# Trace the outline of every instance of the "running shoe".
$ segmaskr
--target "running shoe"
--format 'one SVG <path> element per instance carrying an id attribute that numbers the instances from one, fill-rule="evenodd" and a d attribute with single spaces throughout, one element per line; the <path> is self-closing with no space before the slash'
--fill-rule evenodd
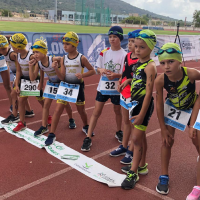
<path id="1" fill-rule="evenodd" d="M 144 175 L 148 174 L 148 167 L 147 169 L 148 163 L 147 163 L 142 167 L 138 167 L 138 174 Z M 126 173 L 131 169 L 131 165 L 127 165 L 129 166 L 125 166 L 121 168 L 122 172 Z"/>
<path id="2" fill-rule="evenodd" d="M 90 147 L 92 146 L 92 140 L 88 137 L 86 137 L 83 142 L 83 144 L 81 148 L 82 151 L 90 151 Z"/>
<path id="3" fill-rule="evenodd" d="M 196 186 L 194 186 L 192 192 L 187 196 L 186 200 L 199 200 L 200 196 L 200 187 Z"/>
<path id="4" fill-rule="evenodd" d="M 87 125 L 83 127 L 82 130 L 86 135 L 86 137 L 88 132 L 89 126 L 90 125 Z M 92 137 L 96 134 L 92 133 Z"/>
<path id="5" fill-rule="evenodd" d="M 53 116 L 49 115 L 47 121 L 47 125 L 50 126 L 51 126 L 52 121 L 52 117 Z"/>
<path id="6" fill-rule="evenodd" d="M 25 113 L 25 117 L 29 117 L 30 118 L 36 115 L 34 114 L 33 110 L 29 111 L 31 112 L 27 111 Z"/>
<path id="7" fill-rule="evenodd" d="M 169 193 L 169 177 L 166 175 L 161 175 L 159 178 L 159 182 L 157 186 L 156 187 L 156 191 L 161 194 L 165 194 L 165 195 Z"/>
<path id="8" fill-rule="evenodd" d="M 71 129 L 75 129 L 76 127 L 75 121 L 72 117 L 70 120 L 69 118 L 69 128 Z"/>
<path id="9" fill-rule="evenodd" d="M 125 156 L 120 162 L 120 163 L 125 164 L 126 164 L 130 165 L 132 161 L 133 157 L 133 152 L 129 150 L 127 150 Z"/>
<path id="10" fill-rule="evenodd" d="M 50 130 L 48 130 L 47 126 L 45 126 L 47 127 L 41 126 L 34 134 L 35 137 L 40 136 L 48 132 Z"/>
<path id="11" fill-rule="evenodd" d="M 20 121 L 19 121 L 17 126 L 13 129 L 14 132 L 18 132 L 23 130 L 27 128 L 25 121 L 24 123 Z"/>
<path id="12" fill-rule="evenodd" d="M 46 147 L 47 146 L 51 146 L 50 145 L 54 144 L 54 143 L 56 139 L 56 137 L 54 133 L 50 133 L 47 138 L 45 142 Z"/>
<path id="13" fill-rule="evenodd" d="M 19 115 L 18 113 L 16 117 L 12 114 L 5 119 L 0 122 L 3 124 L 5 124 L 16 123 L 20 121 L 19 116 Z"/>
<path id="14" fill-rule="evenodd" d="M 124 148 L 123 145 L 120 145 L 119 147 L 110 153 L 110 156 L 117 157 L 118 156 L 125 155 L 127 150 L 127 148 Z"/>
<path id="15" fill-rule="evenodd" d="M 137 175 L 135 172 L 134 172 L 130 170 L 127 172 L 127 176 L 124 180 L 121 185 L 122 188 L 127 190 L 129 189 L 133 189 L 136 183 L 139 179 L 138 173 Z"/>
<path id="16" fill-rule="evenodd" d="M 119 143 L 122 143 L 123 137 L 123 133 L 120 129 L 120 131 L 117 131 L 115 137 L 116 138 L 117 138 Z"/>

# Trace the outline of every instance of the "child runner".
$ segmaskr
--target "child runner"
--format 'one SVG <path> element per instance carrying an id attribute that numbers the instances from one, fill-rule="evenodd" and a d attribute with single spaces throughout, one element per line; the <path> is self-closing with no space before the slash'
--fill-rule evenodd
<path id="1" fill-rule="evenodd" d="M 8 65 L 14 76 L 14 80 L 15 80 L 16 74 L 16 69 L 17 55 L 9 45 L 8 39 L 8 36 L 0 35 L 0 54 L 4 55 L 6 61 Z M 2 124 L 6 124 L 19 122 L 18 105 L 18 101 L 16 92 L 12 91 L 11 92 L 12 104 L 10 108 L 10 111 L 13 113 L 10 115 L 5 119 L 1 121 Z M 27 99 L 26 106 L 26 111 L 25 116 L 28 117 L 33 117 L 34 115 L 33 111 L 31 111 L 30 105 Z M 7 77 L 7 82 L 8 80 L 10 81 L 10 71 L 9 73 L 9 77 Z M 13 89 L 15 89 L 15 85 L 13 80 Z M 10 87 L 10 82 L 9 84 Z"/>
<path id="2" fill-rule="evenodd" d="M 180 48 L 177 44 L 171 43 L 167 43 L 157 52 L 160 65 L 163 69 L 164 73 L 159 76 L 155 81 L 156 91 L 156 100 L 157 114 L 160 125 L 162 138 L 161 157 L 161 174 L 162 174 L 159 178 L 159 182 L 156 188 L 156 191 L 161 194 L 169 194 L 169 175 L 168 171 L 169 163 L 171 155 L 171 149 L 174 142 L 175 128 L 165 124 L 164 117 L 163 89 L 165 88 L 167 92 L 167 98 L 172 105 L 178 112 L 182 111 L 187 110 L 193 107 L 196 100 L 197 96 L 195 89 L 195 80 L 200 80 L 200 72 L 195 69 L 186 68 L 181 66 L 182 62 L 182 54 Z M 197 148 L 198 150 L 198 144 L 197 139 L 192 139 Z M 198 185 L 200 185 L 200 176 L 198 176 Z M 192 120 L 191 124 L 194 125 L 194 120 Z M 167 115 L 170 116 L 171 112 Z"/>
<path id="3" fill-rule="evenodd" d="M 131 145 L 128 150 L 128 143 L 131 133 L 131 124 L 129 118 L 129 110 L 131 98 L 131 88 L 129 83 L 121 92 L 120 97 L 120 104 L 122 107 L 122 112 L 124 124 L 123 138 L 122 143 L 118 148 L 110 153 L 110 156 L 115 156 L 113 157 L 124 155 L 126 156 L 120 161 L 123 164 L 131 164 L 132 159 L 133 155 L 133 145 Z M 123 71 L 122 76 L 119 81 L 121 84 L 127 80 L 128 79 L 132 79 L 133 75 L 134 64 L 137 63 L 138 59 L 135 55 L 135 47 L 134 42 L 135 38 L 135 34 L 139 33 L 142 30 L 136 30 L 128 33 L 128 49 L 130 52 L 126 55 L 124 63 Z"/>
<path id="4" fill-rule="evenodd" d="M 58 62 L 60 65 L 60 57 L 56 57 L 48 56 L 47 55 L 48 50 L 46 42 L 45 42 L 41 40 L 37 40 L 33 45 L 31 48 L 33 50 L 34 56 L 35 59 L 32 59 L 29 63 L 29 70 L 30 80 L 33 81 L 37 78 L 39 71 L 40 70 L 44 71 L 47 75 L 50 83 L 54 83 L 52 84 L 58 86 L 60 82 L 60 80 L 56 74 L 55 70 L 52 66 L 53 61 L 54 62 Z M 53 99 L 47 98 L 45 98 L 42 117 L 42 125 L 34 134 L 34 136 L 39 136 L 43 134 L 48 132 L 47 123 L 48 118 L 49 114 L 49 110 Z M 66 106 L 66 111 L 68 112 L 69 120 L 69 128 L 72 128 L 70 129 L 76 128 L 76 125 L 74 120 L 72 117 L 72 111 L 69 103 Z M 53 92 L 53 94 L 56 94 L 57 90 L 56 92 Z"/>
<path id="5" fill-rule="evenodd" d="M 61 58 L 61 68 L 59 71 L 58 62 L 56 61 L 53 62 L 52 67 L 54 68 L 59 79 L 65 81 L 66 83 L 79 85 L 79 91 L 76 103 L 76 106 L 83 123 L 83 126 L 82 131 L 86 133 L 87 135 L 88 127 L 87 114 L 85 110 L 84 82 L 82 78 L 88 77 L 96 73 L 92 66 L 88 61 L 86 57 L 77 51 L 77 47 L 79 43 L 79 39 L 78 35 L 74 32 L 70 32 L 66 33 L 64 37 L 62 38 L 63 42 L 64 50 L 69 54 Z M 46 139 L 45 143 L 47 146 L 52 144 L 55 142 L 56 138 L 55 134 L 54 134 L 58 124 L 59 120 L 64 108 L 68 103 L 67 101 L 59 100 L 58 98 L 57 103 L 56 109 L 54 112 L 52 121 L 51 132 L 48 136 L 47 141 Z M 88 71 L 84 73 L 84 68 L 85 66 L 88 70 Z"/>
<path id="6" fill-rule="evenodd" d="M 15 92 L 19 95 L 20 93 L 20 88 L 19 88 L 21 80 L 22 79 L 26 80 L 30 80 L 29 73 L 29 61 L 34 58 L 32 51 L 26 49 L 26 44 L 27 46 L 28 42 L 26 38 L 23 34 L 19 33 L 15 33 L 10 39 L 10 43 L 13 49 L 16 53 L 18 53 L 17 57 L 16 70 L 15 90 L 12 91 Z M 21 131 L 22 130 L 26 128 L 25 117 L 25 104 L 27 100 L 28 97 L 26 96 L 21 96 L 20 94 L 19 102 L 19 108 L 20 120 L 18 124 L 13 130 L 15 132 Z M 40 91 L 40 97 L 36 97 L 39 103 L 43 106 L 44 100 L 43 102 L 42 91 L 44 74 L 42 70 L 41 72 L 41 78 L 38 88 Z M 40 78 L 38 74 L 38 79 Z"/>
<path id="7" fill-rule="evenodd" d="M 124 89 L 125 86 L 129 83 L 131 83 L 131 94 L 132 106 L 131 110 L 133 110 L 132 115 L 134 120 L 132 124 L 132 142 L 134 147 L 133 158 L 131 169 L 127 173 L 127 177 L 122 183 L 121 187 L 124 189 L 130 189 L 134 188 L 135 184 L 139 179 L 138 173 L 141 171 L 147 171 L 147 164 L 145 164 L 145 159 L 146 155 L 147 147 L 144 143 L 146 137 L 145 132 L 150 118 L 153 112 L 154 106 L 153 99 L 152 95 L 154 82 L 156 75 L 156 66 L 154 62 L 150 57 L 151 52 L 156 44 L 156 36 L 154 32 L 150 30 L 144 30 L 136 34 L 135 45 L 135 54 L 139 61 L 134 65 L 133 76 L 133 80 L 129 79 L 124 82 L 120 87 L 120 91 Z M 137 174 L 137 170 L 139 171 Z"/>
<path id="8" fill-rule="evenodd" d="M 117 83 L 113 81 L 118 81 L 121 77 L 124 61 L 126 54 L 125 50 L 121 48 L 121 42 L 123 39 L 123 29 L 118 26 L 112 26 L 108 32 L 110 47 L 102 51 L 101 52 L 98 59 L 96 64 L 97 68 L 97 73 L 102 74 L 97 88 L 97 93 L 95 105 L 95 108 L 91 117 L 87 136 L 84 140 L 81 149 L 83 151 L 90 151 L 90 147 L 92 144 L 91 138 L 95 127 L 103 109 L 105 102 L 110 98 L 112 103 L 116 118 L 117 130 L 115 137 L 122 143 L 123 132 L 121 130 L 122 118 L 120 102 L 120 95 L 115 93 L 116 95 L 111 94 L 106 92 L 103 94 L 102 90 L 110 92 L 110 89 L 117 92 L 117 87 L 112 87 Z"/>

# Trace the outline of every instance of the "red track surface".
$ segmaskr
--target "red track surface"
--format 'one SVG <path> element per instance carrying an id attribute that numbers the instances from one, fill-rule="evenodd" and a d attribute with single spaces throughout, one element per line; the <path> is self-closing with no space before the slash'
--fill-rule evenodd
<path id="1" fill-rule="evenodd" d="M 106 185 L 102 184 L 91 179 L 48 154 L 45 150 L 38 149 L 25 141 L 18 138 L 10 134 L 3 130 L 0 130 L 1 137 L 0 144 L 0 158 L 1 162 L 0 179 L 0 200 L 6 199 L 21 200 L 46 200 L 65 199 L 69 200 L 88 199 L 105 200 L 109 199 L 114 200 L 128 200 L 132 199 L 139 200 L 157 200 L 161 199 L 178 200 L 183 200 L 191 192 L 192 188 L 196 183 L 196 161 L 197 153 L 188 136 L 187 129 L 184 133 L 177 130 L 170 165 L 170 192 L 168 196 L 159 195 L 155 190 L 161 170 L 160 163 L 160 151 L 161 141 L 160 130 L 155 109 L 147 130 L 148 151 L 147 158 L 149 174 L 145 176 L 140 175 L 140 180 L 136 185 L 135 189 L 128 191 L 123 190 L 120 188 L 110 188 Z M 93 145 L 90 152 L 84 153 L 86 155 L 93 158 L 98 162 L 120 173 L 123 165 L 119 162 L 122 157 L 114 158 L 109 156 L 110 150 L 120 145 L 114 137 L 116 128 L 112 105 L 108 101 L 98 122 L 95 131 L 96 136 L 93 139 Z M 82 153 L 80 149 L 85 136 L 82 130 L 82 123 L 74 105 L 72 105 L 77 126 L 75 130 L 68 129 L 68 117 L 65 115 L 61 117 L 58 128 L 56 132 L 57 140 Z M 93 111 L 95 100 L 97 84 L 99 80 L 99 76 L 94 76 L 89 78 L 85 79 L 86 108 L 89 119 Z M 37 130 L 41 125 L 41 108 L 35 98 L 30 98 L 31 105 L 36 115 L 34 118 L 26 119 L 29 129 Z M 0 109 L 1 108 L 0 116 L 6 117 L 10 114 L 8 111 L 9 105 L 5 91 L 1 83 Z M 200 70 L 200 62 L 187 62 L 187 67 L 196 67 Z M 55 101 L 51 108 L 51 115 L 55 107 Z M 162 72 L 158 66 L 158 73 Z M 198 85 L 197 91 L 200 89 Z"/>

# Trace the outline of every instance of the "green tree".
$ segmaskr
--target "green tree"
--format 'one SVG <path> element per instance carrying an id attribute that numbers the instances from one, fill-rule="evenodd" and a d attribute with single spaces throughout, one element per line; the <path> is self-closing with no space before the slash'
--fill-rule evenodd
<path id="1" fill-rule="evenodd" d="M 195 10 L 193 14 L 193 22 L 195 26 L 196 27 L 200 27 L 200 10 Z"/>
<path id="2" fill-rule="evenodd" d="M 10 10 L 5 10 L 5 9 L 1 11 L 1 16 L 8 17 L 12 17 L 13 16 Z"/>
<path id="3" fill-rule="evenodd" d="M 122 21 L 122 23 L 133 24 L 137 24 L 146 25 L 147 23 L 147 22 L 144 18 L 131 16 L 127 18 Z"/>

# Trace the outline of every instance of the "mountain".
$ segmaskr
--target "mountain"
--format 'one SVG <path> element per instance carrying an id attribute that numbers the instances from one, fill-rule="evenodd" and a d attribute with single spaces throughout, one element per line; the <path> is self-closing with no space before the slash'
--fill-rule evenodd
<path id="1" fill-rule="evenodd" d="M 40 14 L 47 10 L 51 10 L 54 9 L 54 0 L 29 0 L 31 1 L 23 0 L 1 0 L 1 7 L 0 9 L 6 9 L 14 12 L 18 12 L 20 13 L 25 11 L 26 10 L 30 10 L 31 12 Z M 174 21 L 174 19 L 164 16 L 153 13 L 143 9 L 138 8 L 120 0 L 104 0 L 105 2 L 105 7 L 109 7 L 111 9 L 111 13 L 114 14 L 120 14 L 137 13 L 141 16 L 142 15 L 147 15 L 152 17 L 155 18 L 163 19 L 169 21 Z M 76 0 L 57 0 L 58 4 L 58 6 L 57 6 L 59 10 L 71 11 L 75 11 L 76 5 Z M 94 7 L 94 0 L 84 0 L 85 2 L 85 6 L 89 5 L 93 7 Z M 83 0 L 79 0 L 77 1 L 82 2 Z M 103 0 L 98 0 L 101 1 Z"/>

